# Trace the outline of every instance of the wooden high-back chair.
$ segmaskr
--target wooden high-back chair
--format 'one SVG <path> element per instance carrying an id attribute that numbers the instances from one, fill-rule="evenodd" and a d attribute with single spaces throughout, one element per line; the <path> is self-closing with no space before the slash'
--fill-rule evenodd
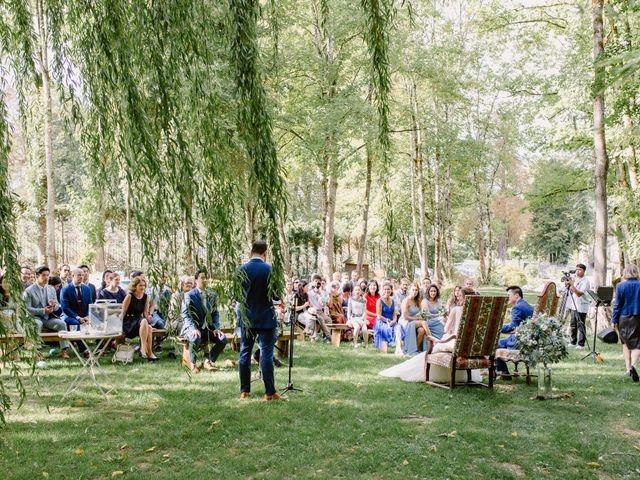
<path id="1" fill-rule="evenodd" d="M 557 312 L 559 298 L 557 292 L 557 285 L 552 281 L 547 281 L 544 286 L 541 293 L 538 297 L 538 301 L 534 309 L 534 315 L 537 313 L 541 313 L 550 316 L 555 316 Z"/>
<path id="2" fill-rule="evenodd" d="M 495 368 L 494 361 L 496 349 L 507 304 L 507 296 L 467 296 L 456 336 L 454 352 L 439 352 L 425 355 L 426 382 L 432 385 L 444 388 L 455 388 L 456 382 L 456 370 L 467 370 L 467 385 L 478 385 L 493 388 L 494 372 Z M 429 381 L 430 368 L 432 364 L 451 369 L 449 386 Z M 489 368 L 489 384 L 471 381 L 471 369 Z"/>

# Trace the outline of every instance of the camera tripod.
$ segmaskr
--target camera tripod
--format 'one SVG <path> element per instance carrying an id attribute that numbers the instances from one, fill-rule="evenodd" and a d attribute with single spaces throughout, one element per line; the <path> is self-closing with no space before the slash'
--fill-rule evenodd
<path id="1" fill-rule="evenodd" d="M 601 298 L 600 294 L 587 289 L 587 292 L 592 299 L 596 302 L 596 310 L 594 326 L 593 339 L 593 347 L 590 352 L 585 355 L 581 360 L 585 359 L 592 356 L 593 358 L 594 365 L 600 355 L 600 353 L 596 351 L 597 331 L 599 307 L 602 306 L 607 307 L 611 305 L 611 301 L 606 299 Z"/>

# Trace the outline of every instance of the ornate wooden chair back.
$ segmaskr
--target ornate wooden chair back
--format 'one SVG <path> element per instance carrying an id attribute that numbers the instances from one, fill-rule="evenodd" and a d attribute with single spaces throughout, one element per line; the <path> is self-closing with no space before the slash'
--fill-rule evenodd
<path id="1" fill-rule="evenodd" d="M 557 285 L 552 281 L 548 281 L 544 286 L 541 293 L 538 297 L 538 301 L 535 307 L 535 313 L 541 313 L 550 316 L 555 316 L 557 312 L 559 298 L 557 292 Z"/>
<path id="2" fill-rule="evenodd" d="M 494 356 L 498 342 L 507 304 L 507 296 L 467 296 L 458 331 L 455 352 L 456 357 L 469 358 Z"/>

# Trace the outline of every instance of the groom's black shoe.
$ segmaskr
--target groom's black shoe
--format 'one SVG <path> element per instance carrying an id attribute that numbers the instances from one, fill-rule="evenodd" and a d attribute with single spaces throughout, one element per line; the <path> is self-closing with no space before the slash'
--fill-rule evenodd
<path id="1" fill-rule="evenodd" d="M 633 382 L 637 382 L 636 383 L 640 381 L 640 378 L 638 373 L 635 367 L 631 366 L 630 371 Z"/>

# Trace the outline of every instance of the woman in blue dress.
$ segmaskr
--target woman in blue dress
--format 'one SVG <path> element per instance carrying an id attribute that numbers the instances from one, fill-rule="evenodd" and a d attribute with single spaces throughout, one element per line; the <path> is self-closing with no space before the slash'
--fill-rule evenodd
<path id="1" fill-rule="evenodd" d="M 416 323 L 422 320 L 420 313 L 420 289 L 417 284 L 412 284 L 407 297 L 403 300 L 401 308 L 401 316 L 396 329 L 396 354 L 400 355 L 404 354 L 413 355 L 417 354 L 416 329 Z"/>
<path id="2" fill-rule="evenodd" d="M 394 332 L 396 323 L 395 304 L 392 297 L 392 285 L 388 282 L 384 282 L 382 289 L 382 295 L 377 301 L 377 316 L 374 325 L 374 346 L 382 352 L 386 354 L 388 344 L 394 342 L 395 338 Z"/>
<path id="3" fill-rule="evenodd" d="M 436 285 L 431 284 L 427 288 L 427 296 L 422 301 L 420 310 L 426 315 L 430 317 L 426 319 L 421 316 L 415 319 L 407 326 L 404 349 L 405 355 L 414 356 L 420 352 L 428 350 L 429 342 L 429 337 L 437 339 L 441 339 L 444 334 L 444 320 L 442 316 L 442 306 L 439 300 L 439 290 Z"/>

